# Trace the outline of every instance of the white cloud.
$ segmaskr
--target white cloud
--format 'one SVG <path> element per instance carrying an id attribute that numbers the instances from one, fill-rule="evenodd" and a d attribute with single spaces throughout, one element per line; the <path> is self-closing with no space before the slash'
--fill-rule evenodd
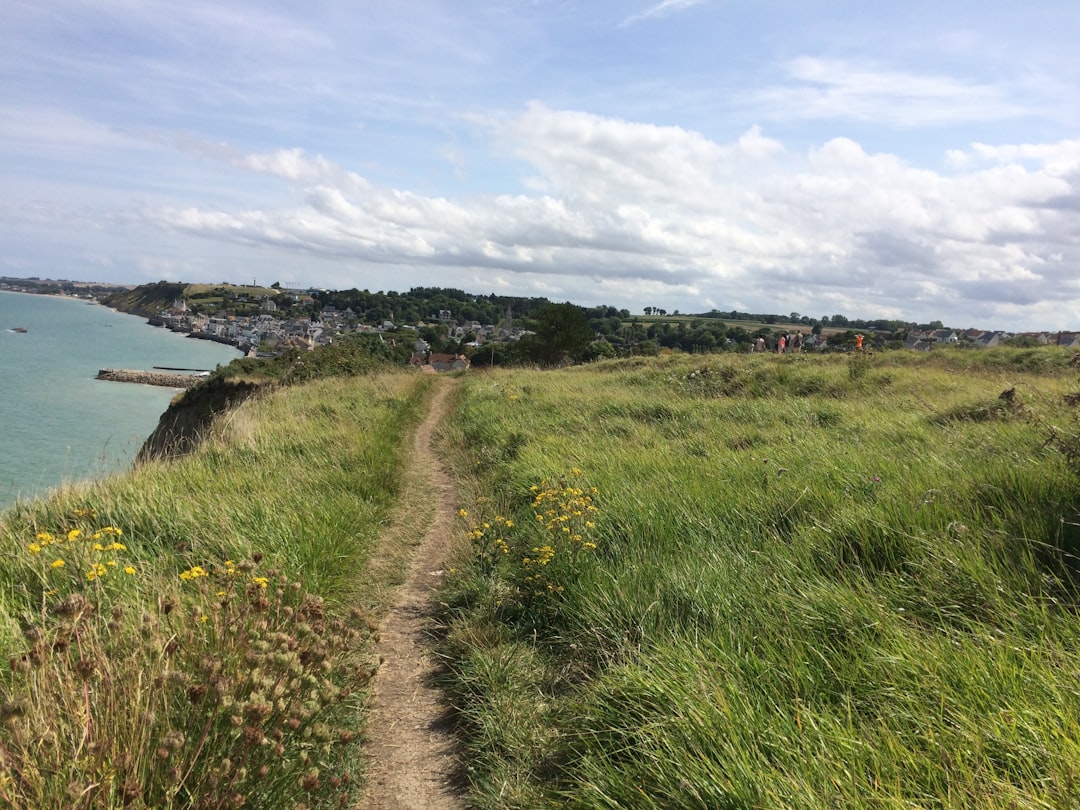
<path id="1" fill-rule="evenodd" d="M 1028 310 L 1060 328 L 1080 307 L 1080 292 L 1073 283 L 1080 250 L 1071 219 L 1054 201 L 1080 198 L 1080 175 L 1063 176 L 1055 170 L 1073 158 L 1075 143 L 981 147 L 972 152 L 984 165 L 946 175 L 913 167 L 893 155 L 868 153 L 852 139 L 835 138 L 799 156 L 754 128 L 728 144 L 680 128 L 645 125 L 534 104 L 497 128 L 498 139 L 540 177 L 547 192 L 448 199 L 378 187 L 322 157 L 291 150 L 229 159 L 229 164 L 283 178 L 301 191 L 290 207 L 232 212 L 196 209 L 158 209 L 150 216 L 159 226 L 208 239 L 383 266 L 425 268 L 506 284 L 512 278 L 526 295 L 556 288 L 584 303 L 625 287 L 671 309 L 702 311 L 709 301 L 765 312 L 840 310 L 866 317 L 936 318 L 989 326 Z M 1024 155 L 1036 165 L 1000 161 Z M 1048 301 L 1057 301 L 1058 315 L 1046 315 Z"/>
<path id="2" fill-rule="evenodd" d="M 661 17 L 699 5 L 706 0 L 660 0 L 662 1 L 640 12 L 629 16 L 622 21 L 621 27 L 625 27 L 648 19 Z"/>
<path id="3" fill-rule="evenodd" d="M 803 56 L 789 61 L 782 66 L 788 81 L 748 92 L 745 97 L 751 104 L 775 118 L 821 120 L 855 120 L 908 128 L 1016 118 L 1031 112 L 1034 102 L 1015 87 L 939 74 L 890 69 L 864 62 Z"/>

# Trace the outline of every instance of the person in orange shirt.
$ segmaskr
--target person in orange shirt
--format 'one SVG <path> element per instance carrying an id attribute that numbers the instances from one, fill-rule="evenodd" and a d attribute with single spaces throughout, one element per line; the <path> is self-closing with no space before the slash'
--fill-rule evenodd
<path id="1" fill-rule="evenodd" d="M 863 347 L 863 343 L 864 337 L 862 334 L 855 334 L 855 349 L 861 351 Z"/>

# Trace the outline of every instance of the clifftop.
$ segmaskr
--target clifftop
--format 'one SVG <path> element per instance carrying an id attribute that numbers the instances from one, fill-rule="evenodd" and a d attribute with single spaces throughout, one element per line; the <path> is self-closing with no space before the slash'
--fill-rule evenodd
<path id="1" fill-rule="evenodd" d="M 133 289 L 114 292 L 102 300 L 105 305 L 120 311 L 149 318 L 167 311 L 177 299 L 183 297 L 188 285 L 183 283 L 177 283 L 161 281 L 154 284 L 142 285 Z"/>

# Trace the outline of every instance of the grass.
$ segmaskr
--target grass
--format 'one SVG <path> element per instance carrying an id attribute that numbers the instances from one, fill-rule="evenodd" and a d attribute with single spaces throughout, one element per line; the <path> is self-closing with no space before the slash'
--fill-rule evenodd
<path id="1" fill-rule="evenodd" d="M 1004 349 L 844 356 L 717 355 L 634 358 L 551 372 L 499 370 L 462 377 L 441 440 L 460 487 L 459 551 L 440 596 L 445 680 L 461 734 L 472 806 L 483 808 L 1066 808 L 1080 805 L 1079 420 L 1065 398 L 1078 388 L 1068 352 Z M 324 807 L 357 800 L 365 686 L 373 671 L 370 637 L 408 554 L 375 546 L 379 537 L 405 548 L 422 510 L 399 511 L 423 496 L 406 471 L 404 438 L 422 415 L 431 380 L 418 375 L 369 371 L 345 344 L 315 364 L 238 372 L 283 381 L 214 419 L 200 448 L 170 463 L 148 462 L 126 475 L 14 506 L 0 517 L 0 764 L 0 805 L 41 808 Z"/>
<path id="2" fill-rule="evenodd" d="M 324 379 L 258 396 L 216 420 L 203 447 L 171 463 L 147 463 L 128 475 L 64 490 L 47 499 L 18 504 L 0 517 L 0 652 L 7 665 L 0 680 L 0 806 L 43 808 L 318 807 L 354 800 L 363 780 L 355 741 L 362 730 L 364 688 L 376 665 L 369 655 L 373 620 L 388 592 L 379 579 L 400 576 L 398 571 L 367 572 L 381 529 L 396 506 L 405 460 L 403 438 L 421 416 L 429 385 L 419 374 L 387 373 L 372 376 Z"/>
<path id="3" fill-rule="evenodd" d="M 512 521 L 499 535 L 512 552 L 495 556 L 471 543 L 445 593 L 447 684 L 460 716 L 477 807 L 742 808 L 1072 807 L 1080 803 L 1080 624 L 1077 618 L 1078 479 L 1065 454 L 1048 442 L 1050 426 L 1071 424 L 1062 396 L 1077 387 L 1065 352 L 979 352 L 865 357 L 667 357 L 618 361 L 546 374 L 498 371 L 466 380 L 459 420 L 446 439 L 469 476 L 463 508 Z M 559 475 L 596 489 L 595 550 L 587 555 L 557 549 L 547 565 L 549 590 L 540 597 L 521 581 L 522 560 L 543 546 L 544 526 L 532 519 L 532 487 Z"/>

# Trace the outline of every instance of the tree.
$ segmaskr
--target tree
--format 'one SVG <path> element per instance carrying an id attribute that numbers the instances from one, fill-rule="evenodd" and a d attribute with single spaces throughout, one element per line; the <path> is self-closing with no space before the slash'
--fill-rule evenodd
<path id="1" fill-rule="evenodd" d="M 617 355 L 614 348 L 607 340 L 594 340 L 587 345 L 583 354 L 582 359 L 587 362 L 591 362 L 602 359 L 613 358 Z"/>
<path id="2" fill-rule="evenodd" d="M 581 308 L 568 302 L 561 304 L 548 304 L 537 311 L 533 317 L 535 325 L 534 330 L 536 334 L 529 339 L 528 352 L 531 359 L 544 364 L 553 365 L 580 359 L 590 341 L 594 340 L 594 331 L 590 328 Z"/>

